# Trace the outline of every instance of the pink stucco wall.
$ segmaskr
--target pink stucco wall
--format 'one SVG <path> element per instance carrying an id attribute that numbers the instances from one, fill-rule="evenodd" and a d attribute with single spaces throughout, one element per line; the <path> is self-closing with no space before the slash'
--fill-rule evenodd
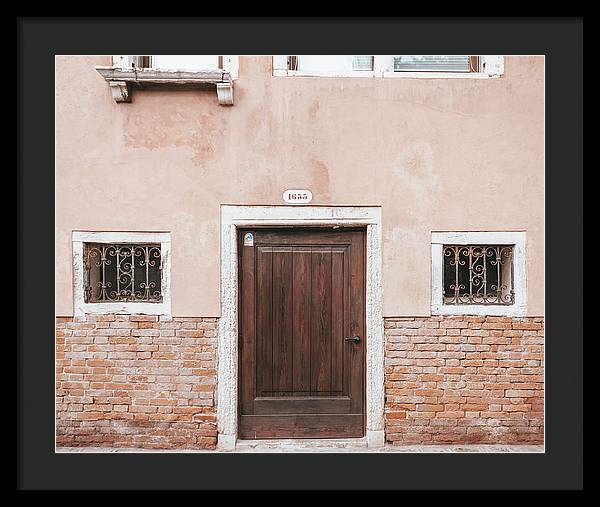
<path id="1" fill-rule="evenodd" d="M 430 246 L 431 230 L 526 230 L 527 236 L 528 315 L 543 315 L 544 294 L 544 57 L 506 57 L 504 77 L 496 79 L 399 79 L 272 77 L 270 57 L 240 57 L 234 107 L 218 106 L 215 91 L 134 91 L 132 104 L 114 103 L 107 84 L 93 67 L 112 63 L 110 57 L 56 57 L 56 313 L 65 316 L 73 314 L 71 230 L 171 231 L 172 237 L 172 313 L 177 316 L 219 316 L 219 204 L 282 205 L 281 193 L 288 188 L 311 188 L 315 205 L 382 205 L 384 316 L 430 315 Z"/>

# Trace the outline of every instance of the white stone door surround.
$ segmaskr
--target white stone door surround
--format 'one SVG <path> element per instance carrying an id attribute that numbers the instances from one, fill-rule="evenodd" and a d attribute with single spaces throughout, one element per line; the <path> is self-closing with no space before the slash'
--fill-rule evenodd
<path id="1" fill-rule="evenodd" d="M 381 206 L 255 206 L 221 205 L 221 315 L 218 332 L 217 403 L 218 448 L 224 450 L 234 449 L 237 441 L 238 411 L 238 279 L 237 227 L 290 226 L 321 226 L 334 227 L 365 226 L 367 231 L 366 250 L 366 437 L 369 447 L 384 446 L 384 339 L 382 309 L 381 259 L 382 244 L 381 235 Z"/>

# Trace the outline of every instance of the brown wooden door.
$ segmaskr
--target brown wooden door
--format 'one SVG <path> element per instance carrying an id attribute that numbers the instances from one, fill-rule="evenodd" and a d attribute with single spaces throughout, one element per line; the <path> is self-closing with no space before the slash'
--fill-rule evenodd
<path id="1" fill-rule="evenodd" d="M 272 438 L 312 438 L 359 437 L 364 435 L 364 368 L 365 332 L 364 229 L 283 229 L 239 229 L 240 309 L 239 333 L 240 341 L 240 437 L 249 439 Z M 243 239 L 247 232 L 253 234 L 253 245 Z"/>

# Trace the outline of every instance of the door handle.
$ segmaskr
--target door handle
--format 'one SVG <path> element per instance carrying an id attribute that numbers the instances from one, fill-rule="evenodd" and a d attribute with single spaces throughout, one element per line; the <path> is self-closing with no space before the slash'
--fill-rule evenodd
<path id="1" fill-rule="evenodd" d="M 345 338 L 345 341 L 354 341 L 354 343 L 359 344 L 361 340 L 360 336 L 355 336 L 353 337 Z"/>

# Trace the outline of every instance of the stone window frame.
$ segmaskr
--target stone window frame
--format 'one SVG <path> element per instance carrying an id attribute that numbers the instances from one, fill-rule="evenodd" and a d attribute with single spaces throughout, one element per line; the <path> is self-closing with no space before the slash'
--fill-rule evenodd
<path id="1" fill-rule="evenodd" d="M 171 316 L 171 236 L 169 232 L 106 232 L 72 231 L 73 270 L 73 295 L 74 315 L 80 317 L 89 314 L 137 314 Z M 123 302 L 101 302 L 89 303 L 85 301 L 84 248 L 85 243 L 103 243 L 108 244 L 119 243 L 134 244 L 159 243 L 161 247 L 161 262 L 163 266 L 161 276 L 161 287 L 162 301 L 157 303 L 131 301 Z"/>
<path id="2" fill-rule="evenodd" d="M 215 70 L 219 69 L 229 73 L 232 79 L 238 79 L 239 59 L 239 55 L 216 55 L 218 58 L 220 66 L 213 68 L 203 70 Z M 113 67 L 116 68 L 126 69 L 135 66 L 135 59 L 140 57 L 133 55 L 112 55 L 112 59 Z M 177 56 L 181 56 L 193 58 L 195 56 L 214 56 L 212 55 L 175 55 Z M 163 55 L 148 55 L 149 57 L 160 56 L 165 56 Z M 157 70 L 155 67 L 148 67 L 148 68 Z M 174 68 L 172 70 L 179 70 Z"/>
<path id="3" fill-rule="evenodd" d="M 527 316 L 527 287 L 526 264 L 526 235 L 525 231 L 479 232 L 431 232 L 431 315 L 479 315 L 502 316 Z M 514 303 L 510 305 L 483 305 L 473 304 L 465 305 L 443 304 L 443 246 L 445 245 L 513 245 L 513 277 Z"/>
<path id="4" fill-rule="evenodd" d="M 399 72 L 393 70 L 393 55 L 374 55 L 373 71 L 358 70 L 338 71 L 313 71 L 289 70 L 288 61 L 289 55 L 274 55 L 272 60 L 273 76 L 324 77 L 348 77 L 405 79 L 409 78 L 432 79 L 482 79 L 497 78 L 504 75 L 504 55 L 478 55 L 479 68 L 477 72 L 421 71 L 410 72 L 406 71 Z"/>

